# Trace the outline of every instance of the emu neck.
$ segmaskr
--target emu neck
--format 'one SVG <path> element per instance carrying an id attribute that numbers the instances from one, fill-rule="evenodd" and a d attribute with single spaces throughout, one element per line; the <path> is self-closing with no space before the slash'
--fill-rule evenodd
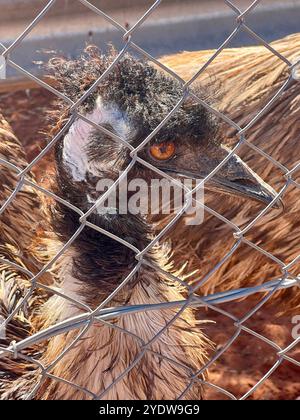
<path id="1" fill-rule="evenodd" d="M 87 304 L 92 307 L 98 306 L 103 300 L 113 292 L 120 283 L 124 280 L 137 264 L 136 253 L 128 247 L 109 237 L 104 234 L 100 233 L 89 227 L 85 227 L 82 232 L 72 245 L 69 251 L 70 259 L 65 270 L 66 274 L 64 277 L 71 279 L 73 286 L 65 284 L 63 287 L 69 289 L 76 289 L 76 294 Z M 143 250 L 150 242 L 150 228 L 140 217 L 128 215 L 124 216 L 115 215 L 113 220 L 104 220 L 98 217 L 94 218 L 93 223 L 121 238 L 131 244 L 139 250 Z M 122 297 L 116 296 L 124 302 L 130 298 L 130 291 L 138 280 L 136 274 L 128 283 L 124 289 L 127 293 L 122 293 Z M 77 214 L 73 220 L 74 224 L 72 230 L 77 228 L 78 218 Z M 64 243 L 71 232 L 65 233 Z"/>

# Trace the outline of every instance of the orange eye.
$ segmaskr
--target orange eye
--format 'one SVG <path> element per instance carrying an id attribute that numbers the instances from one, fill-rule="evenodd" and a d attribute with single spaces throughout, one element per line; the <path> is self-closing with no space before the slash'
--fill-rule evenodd
<path id="1" fill-rule="evenodd" d="M 150 147 L 150 152 L 152 156 L 153 157 L 158 160 L 165 160 L 169 159 L 174 155 L 175 151 L 175 144 L 172 142 L 163 142 L 161 143 L 155 144 Z"/>

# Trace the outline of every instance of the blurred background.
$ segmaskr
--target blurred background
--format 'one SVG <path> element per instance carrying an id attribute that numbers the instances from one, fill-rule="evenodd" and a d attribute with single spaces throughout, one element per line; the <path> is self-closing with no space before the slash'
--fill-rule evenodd
<path id="1" fill-rule="evenodd" d="M 222 44 L 236 26 L 235 12 L 222 0 L 163 0 L 160 5 L 146 20 L 135 34 L 133 41 L 156 57 L 174 52 L 216 48 Z M 105 51 L 109 42 L 119 48 L 123 45 L 122 33 L 105 19 L 92 11 L 78 0 L 57 0 L 42 20 L 13 53 L 12 58 L 16 63 L 35 73 L 39 71 L 34 61 L 43 61 L 43 50 L 61 52 L 70 57 L 78 55 L 87 43 L 95 43 Z M 300 23 L 300 0 L 262 0 L 247 18 L 247 24 L 267 41 L 272 41 L 292 33 L 299 32 Z M 47 4 L 48 0 L 0 0 L 0 40 L 6 47 L 16 38 Z M 145 13 L 155 0 L 91 0 L 90 3 L 96 6 L 123 26 L 129 28 Z M 255 41 L 242 30 L 229 46 L 253 45 Z M 232 3 L 242 10 L 246 9 L 253 1 L 249 0 L 233 0 Z M 11 69 L 8 76 L 14 75 Z"/>

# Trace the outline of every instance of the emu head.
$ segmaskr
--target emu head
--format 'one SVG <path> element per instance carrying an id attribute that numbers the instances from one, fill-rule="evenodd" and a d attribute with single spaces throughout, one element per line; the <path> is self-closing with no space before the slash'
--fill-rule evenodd
<path id="1" fill-rule="evenodd" d="M 113 67 L 96 89 L 80 106 L 79 113 L 108 131 L 120 137 L 134 147 L 138 146 L 164 119 L 182 98 L 183 90 L 179 82 L 163 73 L 149 64 L 126 55 Z M 229 151 L 222 143 L 222 137 L 215 117 L 204 107 L 189 96 L 151 140 L 138 153 L 139 157 L 162 171 L 175 177 L 204 178 L 228 156 Z M 102 178 L 118 179 L 119 174 L 131 163 L 130 148 L 78 117 L 57 147 L 58 182 L 65 197 L 84 211 L 88 210 L 97 199 L 96 184 Z M 108 56 L 103 56 L 90 47 L 86 55 L 75 61 L 55 60 L 51 64 L 63 93 L 76 102 L 84 93 L 101 75 L 114 60 L 114 53 Z M 237 196 L 243 196 L 269 204 L 275 195 L 275 191 L 247 166 L 237 155 L 233 155 L 209 182 L 209 188 Z M 129 177 L 141 177 L 149 182 L 153 176 L 157 177 L 152 170 L 137 162 L 129 173 Z M 207 100 L 207 92 L 198 91 L 197 95 Z"/>

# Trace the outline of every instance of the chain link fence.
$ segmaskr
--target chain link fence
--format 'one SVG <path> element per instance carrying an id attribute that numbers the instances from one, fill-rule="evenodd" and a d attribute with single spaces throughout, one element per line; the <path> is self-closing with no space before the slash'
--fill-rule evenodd
<path id="1" fill-rule="evenodd" d="M 222 349 L 216 352 L 210 361 L 190 374 L 190 381 L 178 396 L 178 400 L 184 398 L 190 389 L 197 381 L 215 389 L 232 399 L 238 399 L 225 389 L 201 378 L 201 374 L 207 371 L 230 347 L 243 331 L 273 348 L 277 355 L 277 361 L 272 367 L 241 399 L 247 399 L 275 372 L 284 361 L 288 361 L 299 367 L 300 362 L 289 356 L 289 352 L 299 344 L 300 337 L 286 348 L 282 348 L 275 343 L 246 326 L 246 322 L 264 306 L 279 290 L 293 287 L 299 285 L 299 279 L 292 274 L 291 270 L 300 260 L 300 255 L 289 264 L 285 264 L 272 254 L 245 238 L 245 234 L 257 224 L 279 200 L 283 198 L 289 186 L 300 187 L 293 177 L 300 166 L 299 162 L 291 171 L 278 161 L 247 141 L 247 131 L 264 116 L 288 86 L 292 80 L 298 80 L 298 70 L 300 62 L 292 63 L 265 41 L 247 25 L 247 17 L 263 0 L 256 0 L 243 12 L 230 1 L 225 0 L 226 5 L 236 14 L 236 26 L 234 30 L 207 62 L 189 81 L 185 81 L 134 42 L 135 33 L 162 2 L 157 0 L 130 29 L 126 29 L 112 18 L 87 0 L 79 0 L 81 4 L 106 20 L 122 34 L 124 45 L 110 66 L 76 103 L 71 100 L 51 85 L 30 73 L 9 58 L 14 50 L 21 46 L 23 40 L 39 24 L 57 1 L 51 0 L 16 40 L 7 48 L 1 43 L 2 52 L 1 58 L 6 66 L 14 68 L 17 72 L 53 93 L 70 107 L 69 121 L 41 152 L 24 170 L 1 158 L 0 164 L 15 172 L 18 178 L 18 183 L 14 191 L 0 209 L 0 215 L 6 210 L 24 186 L 28 185 L 62 204 L 78 214 L 80 227 L 49 263 L 37 274 L 31 272 L 20 265 L 2 258 L 1 261 L 29 277 L 32 284 L 20 303 L 3 322 L 0 330 L 5 328 L 14 318 L 22 306 L 26 305 L 35 289 L 42 289 L 61 296 L 65 299 L 76 304 L 85 311 L 82 315 L 67 319 L 44 330 L 38 331 L 23 341 L 11 343 L 8 347 L 0 348 L 0 357 L 13 357 L 29 361 L 41 371 L 40 379 L 26 398 L 33 399 L 46 377 L 56 381 L 65 382 L 64 378 L 57 377 L 51 373 L 51 369 L 77 344 L 95 322 L 109 324 L 111 328 L 122 330 L 125 335 L 131 333 L 110 321 L 129 314 L 146 311 L 158 311 L 168 308 L 176 308 L 176 316 L 147 343 L 140 337 L 135 337 L 141 344 L 141 353 L 99 396 L 77 383 L 68 383 L 68 385 L 94 399 L 105 398 L 108 392 L 133 369 L 151 348 L 153 344 L 182 314 L 187 308 L 204 307 L 222 314 L 232 320 L 236 332 Z M 180 83 L 183 91 L 182 98 L 151 134 L 136 147 L 111 132 L 111 137 L 130 150 L 131 162 L 125 171 L 108 191 L 85 213 L 74 205 L 37 184 L 28 178 L 28 174 L 54 146 L 62 137 L 76 119 L 80 119 L 107 135 L 107 130 L 80 113 L 79 107 L 96 89 L 131 48 Z M 173 282 L 177 282 L 186 288 L 188 297 L 179 302 L 168 302 L 154 305 L 148 304 L 110 308 L 108 306 L 118 292 L 129 283 L 142 266 L 148 264 L 147 255 L 174 226 L 192 203 L 195 192 L 204 186 L 243 145 L 252 148 L 270 161 L 284 173 L 285 185 L 270 204 L 263 209 L 255 219 L 242 229 L 202 203 L 203 208 L 227 225 L 231 229 L 235 239 L 235 244 L 225 256 L 203 279 L 192 286 L 164 270 L 164 274 Z M 226 158 L 196 187 L 185 191 L 185 203 L 182 209 L 152 241 L 145 249 L 140 250 L 128 242 L 90 222 L 88 218 L 110 195 L 136 163 L 145 165 L 160 176 L 177 183 L 173 178 L 140 158 L 138 154 L 160 131 L 181 106 L 187 97 L 192 98 L 238 132 L 239 141 Z M 215 109 L 192 90 L 191 86 L 199 77 L 241 31 L 246 31 L 255 41 L 262 45 L 289 67 L 289 77 L 277 93 L 261 111 L 243 128 L 227 116 Z M 79 236 L 87 226 L 131 249 L 136 255 L 136 265 L 114 292 L 93 310 L 89 307 L 40 282 L 42 276 L 49 271 Z M 205 296 L 200 296 L 196 293 L 232 255 L 241 243 L 253 248 L 278 264 L 282 273 L 282 277 L 262 285 Z M 25 350 L 50 338 L 74 330 L 80 331 L 75 340 L 48 366 L 43 366 L 40 362 L 25 354 Z M 263 299 L 249 312 L 240 319 L 220 308 L 221 303 L 233 301 L 248 297 L 258 293 L 264 293 Z M 156 266 L 152 266 L 156 270 L 163 270 Z"/>

